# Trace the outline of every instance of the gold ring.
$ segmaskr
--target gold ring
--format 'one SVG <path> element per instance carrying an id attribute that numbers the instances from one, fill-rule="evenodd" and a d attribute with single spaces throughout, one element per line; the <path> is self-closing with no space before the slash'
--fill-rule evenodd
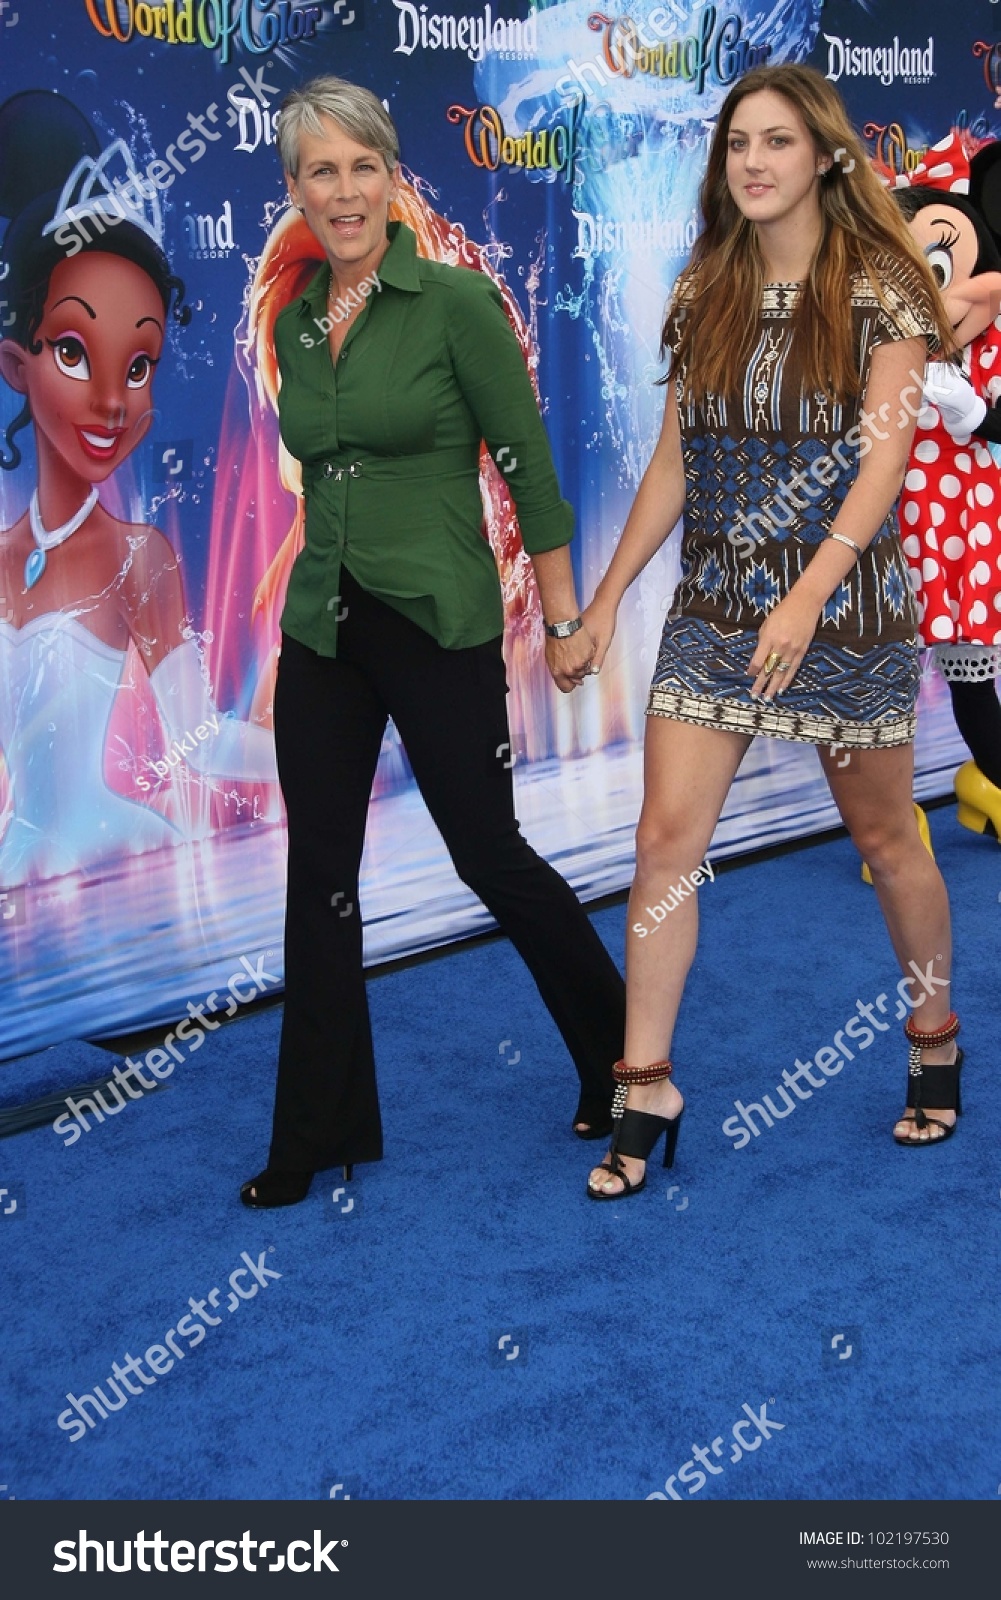
<path id="1" fill-rule="evenodd" d="M 779 651 L 773 651 L 768 656 L 764 664 L 763 671 L 766 676 L 770 676 L 780 664 L 781 659 Z"/>

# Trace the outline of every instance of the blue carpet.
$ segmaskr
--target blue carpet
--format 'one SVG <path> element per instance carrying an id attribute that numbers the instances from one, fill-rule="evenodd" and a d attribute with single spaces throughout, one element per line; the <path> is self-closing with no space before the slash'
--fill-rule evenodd
<path id="1" fill-rule="evenodd" d="M 109 1077 L 121 1059 L 107 1050 L 82 1040 L 71 1040 L 33 1053 L 29 1056 L 0 1062 L 0 1109 L 17 1106 L 59 1092 L 69 1092 L 76 1086 Z M 4 1153 L 0 1147 L 0 1167 L 3 1163 Z"/>
<path id="2" fill-rule="evenodd" d="M 239 1018 L 207 1039 L 164 1085 L 67 1147 L 47 1128 L 0 1143 L 0 1184 L 22 1195 L 18 1213 L 0 1218 L 5 1248 L 5 1371 L 0 1476 L 16 1498 L 327 1498 L 332 1491 L 364 1498 L 643 1499 L 685 1468 L 673 1493 L 698 1498 L 996 1498 L 1001 1470 L 996 1398 L 999 1197 L 997 1061 L 1001 848 L 958 828 L 952 809 L 932 813 L 933 842 L 953 898 L 957 947 L 955 1000 L 963 1019 L 965 1113 L 957 1138 L 935 1152 L 900 1151 L 888 1137 L 904 1086 L 905 1050 L 896 1024 L 792 1113 L 738 1151 L 720 1129 L 735 1103 L 773 1096 L 783 1068 L 829 1044 L 857 1004 L 895 993 L 897 974 L 872 892 L 861 885 L 854 850 L 842 840 L 722 874 L 702 891 L 702 938 L 674 1050 L 689 1107 L 673 1174 L 657 1171 L 641 1198 L 598 1207 L 584 1197 L 585 1174 L 597 1150 L 569 1135 L 575 1076 L 524 968 L 505 942 L 476 947 L 372 981 L 370 993 L 385 1112 L 387 1160 L 361 1169 L 334 1204 L 333 1177 L 290 1211 L 252 1214 L 238 1203 L 238 1184 L 264 1164 L 280 1011 Z M 55 1418 L 126 1359 L 143 1353 L 218 1286 L 204 1338 L 174 1336 L 184 1358 L 75 1442 Z M 595 917 L 601 936 L 621 961 L 625 911 L 618 907 Z M 264 1282 L 241 1301 L 226 1281 L 247 1254 Z"/>

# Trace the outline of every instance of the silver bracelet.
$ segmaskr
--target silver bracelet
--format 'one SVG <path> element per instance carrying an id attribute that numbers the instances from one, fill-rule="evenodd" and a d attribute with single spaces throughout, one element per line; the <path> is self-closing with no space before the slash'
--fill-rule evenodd
<path id="1" fill-rule="evenodd" d="M 863 552 L 861 547 L 856 544 L 851 538 L 838 532 L 830 532 L 826 537 L 841 543 L 853 551 L 857 560 L 860 558 Z"/>

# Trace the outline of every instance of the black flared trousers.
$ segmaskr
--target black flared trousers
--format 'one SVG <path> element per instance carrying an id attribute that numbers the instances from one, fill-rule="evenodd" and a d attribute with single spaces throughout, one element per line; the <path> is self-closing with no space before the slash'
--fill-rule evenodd
<path id="1" fill-rule="evenodd" d="M 362 589 L 343 569 L 338 658 L 329 659 L 284 636 L 275 697 L 275 729 L 279 774 L 288 816 L 288 888 L 285 945 L 285 1003 L 269 1166 L 301 1171 L 382 1158 L 382 1131 L 363 965 L 358 882 L 370 793 L 388 717 L 396 724 L 420 791 L 462 881 L 479 897 L 524 959 L 574 1061 L 584 1092 L 611 1103 L 613 1062 L 623 1054 L 625 1011 L 624 982 L 569 885 L 526 843 L 515 815 L 501 640 L 455 651 L 442 648 L 429 634 Z"/>

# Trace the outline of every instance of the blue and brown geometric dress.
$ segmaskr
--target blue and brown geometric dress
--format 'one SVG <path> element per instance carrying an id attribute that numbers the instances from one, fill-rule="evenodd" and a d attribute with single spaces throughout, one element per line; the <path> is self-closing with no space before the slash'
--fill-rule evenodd
<path id="1" fill-rule="evenodd" d="M 880 296 L 864 276 L 852 282 L 855 355 L 861 382 L 860 396 L 841 404 L 820 393 L 804 393 L 790 331 L 799 285 L 766 284 L 754 345 L 740 390 L 734 399 L 710 395 L 695 406 L 682 401 L 682 374 L 675 377 L 686 481 L 680 581 L 663 632 L 646 713 L 692 723 L 819 744 L 882 748 L 912 742 L 920 678 L 915 605 L 893 507 L 876 536 L 823 608 L 817 631 L 792 683 L 774 703 L 751 700 L 748 667 L 763 619 L 793 586 L 825 536 L 858 472 L 860 415 L 872 350 L 878 343 L 922 336 L 933 341 L 935 331 L 920 307 L 921 290 L 911 265 L 883 257 L 879 263 Z M 910 421 L 904 404 L 873 421 L 884 433 Z M 676 299 L 669 321 L 669 345 L 676 349 L 685 301 Z M 919 410 L 922 357 L 909 401 Z"/>

